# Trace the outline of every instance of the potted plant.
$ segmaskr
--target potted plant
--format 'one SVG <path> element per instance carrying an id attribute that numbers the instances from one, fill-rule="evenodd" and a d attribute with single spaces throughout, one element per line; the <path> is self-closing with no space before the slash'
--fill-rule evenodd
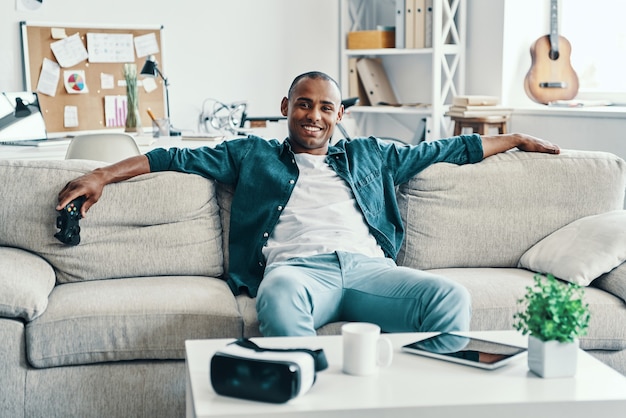
<path id="1" fill-rule="evenodd" d="M 514 314 L 514 328 L 526 335 L 529 334 L 528 347 L 528 366 L 531 371 L 542 377 L 560 377 L 573 376 L 576 372 L 578 345 L 578 337 L 585 335 L 588 327 L 590 316 L 588 305 L 582 299 L 585 290 L 577 284 L 559 282 L 551 273 L 544 276 L 540 274 L 534 274 L 534 287 L 527 286 L 524 298 L 518 299 L 518 303 L 524 305 L 524 309 Z"/>

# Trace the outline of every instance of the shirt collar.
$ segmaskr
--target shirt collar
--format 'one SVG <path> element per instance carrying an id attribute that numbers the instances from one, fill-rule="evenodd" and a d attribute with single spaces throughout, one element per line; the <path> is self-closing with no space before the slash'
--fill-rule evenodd
<path id="1" fill-rule="evenodd" d="M 345 154 L 345 141 L 342 140 L 335 145 L 329 145 L 327 155 Z M 282 144 L 282 149 L 281 153 L 289 152 L 293 153 L 290 143 L 286 137 Z"/>

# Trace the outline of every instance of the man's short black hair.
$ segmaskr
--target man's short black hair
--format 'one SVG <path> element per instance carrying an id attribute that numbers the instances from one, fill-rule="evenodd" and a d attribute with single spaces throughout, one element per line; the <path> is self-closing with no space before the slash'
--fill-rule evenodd
<path id="1" fill-rule="evenodd" d="M 341 90 L 336 80 L 331 77 L 327 74 L 319 71 L 310 71 L 305 73 L 298 75 L 293 81 L 288 91 L 288 98 L 290 99 L 296 86 L 300 80 L 307 78 L 312 79 L 322 79 L 330 82 L 334 84 L 341 95 Z"/>

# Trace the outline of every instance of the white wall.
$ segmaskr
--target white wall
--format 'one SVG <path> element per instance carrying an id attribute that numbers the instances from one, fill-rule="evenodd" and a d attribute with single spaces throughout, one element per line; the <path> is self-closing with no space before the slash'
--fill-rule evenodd
<path id="1" fill-rule="evenodd" d="M 338 79 L 339 73 L 338 30 L 338 5 L 336 0 L 179 0 L 175 2 L 158 2 L 142 0 L 75 1 L 67 0 L 44 0 L 42 8 L 35 12 L 16 12 L 15 0 L 1 0 L 0 6 L 0 91 L 19 90 L 23 88 L 19 21 L 25 21 L 67 24 L 104 24 L 114 26 L 161 25 L 165 28 L 163 42 L 163 71 L 169 79 L 172 121 L 177 127 L 195 129 L 202 103 L 207 98 L 215 98 L 225 102 L 248 101 L 248 114 L 255 116 L 279 115 L 281 100 L 294 76 L 307 70 L 321 70 Z"/>

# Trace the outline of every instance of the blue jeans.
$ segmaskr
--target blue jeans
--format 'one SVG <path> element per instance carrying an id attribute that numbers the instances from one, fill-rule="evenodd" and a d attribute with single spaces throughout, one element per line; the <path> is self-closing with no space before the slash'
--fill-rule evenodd
<path id="1" fill-rule="evenodd" d="M 373 258 L 357 254 L 339 252 L 302 258 L 295 258 L 272 264 L 266 270 L 258 292 L 256 304 L 261 333 L 265 336 L 292 336 L 315 335 L 316 329 L 330 322 L 343 321 L 374 322 L 385 332 L 464 331 L 469 329 L 471 313 L 471 302 L 469 292 L 462 286 L 446 278 L 429 273 L 405 267 L 398 267 L 393 260 L 386 258 Z"/>

